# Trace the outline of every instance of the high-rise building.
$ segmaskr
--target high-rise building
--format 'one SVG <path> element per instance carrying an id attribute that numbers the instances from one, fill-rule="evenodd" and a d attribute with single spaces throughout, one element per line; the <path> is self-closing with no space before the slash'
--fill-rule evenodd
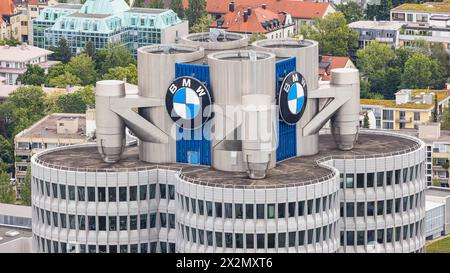
<path id="1" fill-rule="evenodd" d="M 137 48 L 147 45 L 165 43 L 174 43 L 180 37 L 188 34 L 188 23 L 177 17 L 176 13 L 171 10 L 163 9 L 130 8 L 124 0 L 87 0 L 84 5 L 74 4 L 59 4 L 43 9 L 33 23 L 33 45 L 43 48 L 55 47 L 61 38 L 65 38 L 73 53 L 80 53 L 90 40 L 97 50 L 104 47 L 109 43 L 120 43 L 126 45 L 135 56 Z"/>
<path id="2" fill-rule="evenodd" d="M 124 83 L 120 81 L 99 81 L 96 86 L 96 143 L 56 148 L 34 155 L 32 159 L 33 249 L 40 252 L 236 252 L 258 253 L 289 252 L 422 252 L 425 244 L 424 226 L 425 210 L 425 144 L 417 138 L 388 132 L 359 131 L 359 73 L 355 68 L 332 69 L 329 83 L 319 86 L 318 42 L 308 40 L 262 40 L 249 45 L 247 37 L 234 33 L 197 33 L 182 38 L 179 44 L 146 46 L 138 50 L 139 87 L 137 97 L 126 97 Z M 139 140 L 137 144 L 125 145 L 125 127 L 129 128 Z M 330 124 L 330 132 L 319 132 L 328 120 Z"/>

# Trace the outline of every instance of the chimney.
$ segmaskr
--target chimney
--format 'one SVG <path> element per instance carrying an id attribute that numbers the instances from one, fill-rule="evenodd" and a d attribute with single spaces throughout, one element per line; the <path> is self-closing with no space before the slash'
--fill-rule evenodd
<path id="1" fill-rule="evenodd" d="M 252 14 L 252 10 L 251 7 L 248 7 L 247 10 L 248 15 L 250 16 Z"/>
<path id="2" fill-rule="evenodd" d="M 231 1 L 229 4 L 229 10 L 230 12 L 234 12 L 235 9 L 235 5 L 234 1 Z"/>
<path id="3" fill-rule="evenodd" d="M 248 12 L 246 11 L 245 10 L 243 14 L 244 22 L 247 22 L 248 20 Z"/>
<path id="4" fill-rule="evenodd" d="M 267 5 L 266 4 L 262 4 L 262 8 L 265 9 L 267 8 Z"/>

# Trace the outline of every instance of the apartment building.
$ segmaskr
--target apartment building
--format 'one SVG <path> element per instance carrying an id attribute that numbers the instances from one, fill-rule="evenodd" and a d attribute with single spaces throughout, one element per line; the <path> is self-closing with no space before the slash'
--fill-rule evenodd
<path id="1" fill-rule="evenodd" d="M 20 18 L 21 14 L 12 0 L 0 0 L 0 39 L 16 38 L 16 39 L 20 40 L 21 22 Z"/>
<path id="2" fill-rule="evenodd" d="M 358 33 L 358 49 L 362 49 L 373 41 L 377 41 L 385 44 L 393 48 L 398 48 L 400 45 L 400 34 L 402 27 L 405 23 L 393 21 L 357 21 L 349 24 L 349 27 L 354 31 Z"/>

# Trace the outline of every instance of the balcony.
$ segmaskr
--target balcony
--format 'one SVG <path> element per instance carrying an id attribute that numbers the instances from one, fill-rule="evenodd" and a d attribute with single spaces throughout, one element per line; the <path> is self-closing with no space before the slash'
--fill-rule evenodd
<path id="1" fill-rule="evenodd" d="M 412 121 L 412 117 L 407 118 L 405 117 L 399 117 L 396 121 L 396 122 L 401 123 L 411 123 Z"/>
<path id="2" fill-rule="evenodd" d="M 392 38 L 384 37 L 376 37 L 375 40 L 382 43 L 394 43 L 394 38 L 390 37 Z"/>

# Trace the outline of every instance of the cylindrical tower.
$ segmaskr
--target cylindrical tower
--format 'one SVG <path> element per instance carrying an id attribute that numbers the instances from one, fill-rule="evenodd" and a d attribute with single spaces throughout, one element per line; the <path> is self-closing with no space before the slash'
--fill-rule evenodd
<path id="1" fill-rule="evenodd" d="M 212 166 L 218 170 L 231 171 L 244 171 L 247 169 L 242 165 L 243 159 L 241 149 L 242 145 L 241 138 L 239 117 L 236 117 L 233 112 L 236 106 L 241 104 L 243 95 L 254 95 L 258 94 L 270 97 L 269 105 L 276 105 L 274 93 L 275 83 L 275 55 L 266 52 L 243 50 L 245 51 L 225 51 L 214 53 L 208 55 L 208 62 L 210 69 L 211 85 L 214 91 L 215 97 L 215 110 L 214 127 L 212 135 L 213 142 L 212 149 Z M 274 151 L 269 158 L 271 158 L 269 167 L 274 167 L 276 162 Z"/>
<path id="2" fill-rule="evenodd" d="M 158 45 L 142 47 L 138 49 L 138 88 L 140 96 L 146 97 L 165 98 L 167 89 L 175 77 L 175 63 L 181 63 L 192 62 L 200 59 L 204 57 L 204 49 L 196 46 L 177 44 L 169 44 L 165 45 Z M 175 139 L 169 136 L 169 143 L 165 144 L 140 141 L 139 145 L 140 149 L 140 159 L 147 162 L 160 163 L 176 162 L 176 150 Z M 175 125 L 167 111 L 165 106 L 144 108 L 138 113 L 151 122 L 168 135 L 174 136 Z"/>
<path id="3" fill-rule="evenodd" d="M 266 40 L 255 41 L 252 45 L 255 49 L 270 52 L 276 55 L 277 58 L 296 58 L 296 70 L 304 76 L 308 90 L 314 90 L 319 88 L 319 55 L 318 42 L 310 40 L 280 39 L 273 40 L 271 39 L 264 39 Z M 318 154 L 318 134 L 303 136 L 302 128 L 317 114 L 319 109 L 318 99 L 307 98 L 306 107 L 301 119 L 297 124 L 296 144 L 297 150 L 297 156 L 303 156 Z M 284 79 L 277 79 L 278 81 L 282 81 Z"/>

